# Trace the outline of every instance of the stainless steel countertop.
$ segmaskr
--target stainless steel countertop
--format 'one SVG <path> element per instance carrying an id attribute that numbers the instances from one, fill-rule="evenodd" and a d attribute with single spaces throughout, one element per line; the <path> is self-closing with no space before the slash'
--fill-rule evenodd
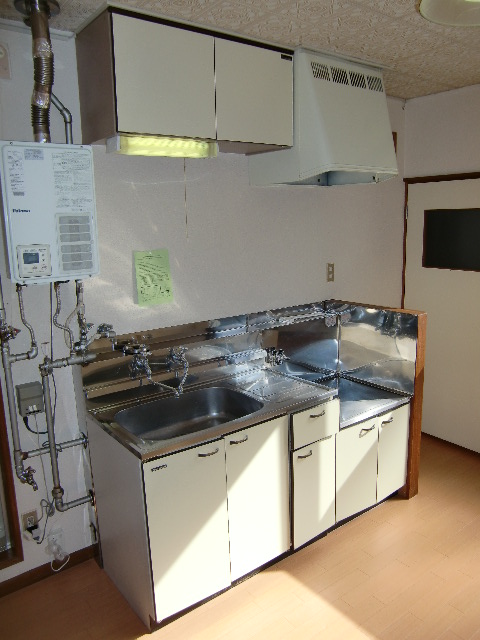
<path id="1" fill-rule="evenodd" d="M 115 422 L 115 416 L 118 411 L 146 402 L 145 397 L 115 406 L 111 405 L 103 409 L 97 407 L 91 415 L 103 429 L 143 461 L 165 455 L 183 449 L 218 439 L 228 434 L 280 416 L 310 408 L 335 397 L 339 393 L 336 389 L 296 379 L 271 370 L 267 368 L 247 367 L 240 367 L 241 372 L 226 378 L 213 380 L 215 385 L 238 390 L 263 402 L 263 408 L 244 417 L 191 434 L 161 441 L 143 440 L 132 435 Z M 191 390 L 213 385 L 211 381 L 205 381 L 185 390 L 185 394 Z M 149 397 L 149 401 L 169 396 L 168 392 Z"/>
<path id="2" fill-rule="evenodd" d="M 325 372 L 315 372 L 315 383 L 312 379 L 311 371 L 298 366 L 274 367 L 238 365 L 230 370 L 238 372 L 226 377 L 219 377 L 210 372 L 198 383 L 187 388 L 185 392 L 214 385 L 238 390 L 263 402 L 262 409 L 241 418 L 191 434 L 161 441 L 143 440 L 132 435 L 114 421 L 118 411 L 169 396 L 168 392 L 156 393 L 145 398 L 144 387 L 139 387 L 138 397 L 118 404 L 112 403 L 102 409 L 98 398 L 91 410 L 91 415 L 103 429 L 143 461 L 218 439 L 228 434 L 283 415 L 304 410 L 338 396 L 340 400 L 340 430 L 387 412 L 411 401 L 411 395 L 397 393 L 358 381 L 341 377 L 325 377 Z"/>
<path id="3" fill-rule="evenodd" d="M 391 387 L 387 389 L 379 384 L 386 381 L 377 379 L 373 374 L 370 380 L 363 367 L 357 371 L 349 372 L 348 377 L 338 376 L 333 370 L 318 369 L 314 371 L 311 367 L 287 361 L 274 368 L 283 373 L 303 380 L 317 383 L 329 388 L 336 389 L 340 403 L 340 429 L 343 429 L 386 412 L 410 402 L 411 395 Z M 371 371 L 375 371 L 373 364 Z"/>
<path id="4" fill-rule="evenodd" d="M 324 382 L 323 384 L 337 389 L 340 402 L 340 429 L 343 429 L 376 416 L 392 410 L 402 405 L 410 402 L 411 396 L 404 394 L 400 394 L 349 379 L 340 378 L 329 382 Z"/>

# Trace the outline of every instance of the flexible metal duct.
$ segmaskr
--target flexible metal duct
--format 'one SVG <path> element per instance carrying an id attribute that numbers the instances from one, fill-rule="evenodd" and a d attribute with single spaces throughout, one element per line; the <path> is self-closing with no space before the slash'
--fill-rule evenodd
<path id="1" fill-rule="evenodd" d="M 59 12 L 59 6 L 56 0 L 15 0 L 15 7 L 27 17 L 24 22 L 30 26 L 32 34 L 32 50 L 34 69 L 34 87 L 31 102 L 31 116 L 35 142 L 50 142 L 50 109 L 52 88 L 54 80 L 54 59 L 48 23 L 50 16 Z"/>

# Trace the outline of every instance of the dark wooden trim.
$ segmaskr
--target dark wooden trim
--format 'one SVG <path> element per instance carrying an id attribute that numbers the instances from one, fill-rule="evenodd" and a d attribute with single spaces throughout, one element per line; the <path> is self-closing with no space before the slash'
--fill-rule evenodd
<path id="1" fill-rule="evenodd" d="M 409 184 L 436 182 L 452 181 L 461 180 L 476 179 L 480 179 L 480 172 L 470 172 L 472 173 L 451 174 L 431 176 L 422 176 L 418 177 L 404 178 L 404 182 L 408 185 Z"/>
<path id="2" fill-rule="evenodd" d="M 399 496 L 409 499 L 415 496 L 418 492 L 418 484 L 420 461 L 421 435 L 423 399 L 424 371 L 425 359 L 426 327 L 427 317 L 426 313 L 420 313 L 418 317 L 416 362 L 415 367 L 414 395 L 411 401 L 410 422 L 408 449 L 408 458 L 406 484 L 399 492 Z"/>
<path id="3" fill-rule="evenodd" d="M 23 560 L 23 553 L 21 533 L 20 529 L 14 483 L 10 452 L 7 433 L 7 425 L 5 415 L 3 399 L 3 395 L 0 390 L 0 470 L 2 477 L 7 511 L 6 515 L 7 523 L 11 544 L 11 549 L 1 554 L 0 555 L 0 570 Z"/>
<path id="4" fill-rule="evenodd" d="M 407 240 L 408 218 L 408 183 L 405 183 L 404 188 L 404 220 L 403 243 L 403 254 L 402 277 L 402 289 L 401 302 L 401 306 L 403 309 L 405 305 L 406 283 L 406 258 Z"/>
<path id="5" fill-rule="evenodd" d="M 0 597 L 4 596 L 31 585 L 55 574 L 54 573 L 49 562 L 47 563 L 8 580 L 0 584 Z M 98 555 L 98 543 L 91 546 L 72 553 L 69 562 L 62 570 L 63 571 L 78 565 L 87 560 L 94 558 Z"/>

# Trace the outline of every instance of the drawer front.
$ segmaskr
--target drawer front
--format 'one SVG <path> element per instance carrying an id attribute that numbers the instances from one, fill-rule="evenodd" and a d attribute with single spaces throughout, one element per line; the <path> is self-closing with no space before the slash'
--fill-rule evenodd
<path id="1" fill-rule="evenodd" d="M 292 421 L 293 443 L 293 448 L 297 449 L 319 440 L 335 434 L 339 431 L 339 399 L 333 399 L 310 409 L 293 415 Z"/>

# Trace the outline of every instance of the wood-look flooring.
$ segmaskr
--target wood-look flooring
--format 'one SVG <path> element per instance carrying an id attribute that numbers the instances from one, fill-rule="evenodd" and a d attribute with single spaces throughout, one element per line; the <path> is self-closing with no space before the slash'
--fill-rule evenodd
<path id="1" fill-rule="evenodd" d="M 388 639 L 411 640 L 480 640 L 480 455 L 423 435 L 420 471 L 419 495 L 409 501 L 393 498 L 337 529 L 323 538 L 150 635 L 102 570 L 92 560 L 0 599 L 0 639 L 129 640 L 152 637 L 158 640 L 307 640 L 317 638 L 324 640 Z"/>

